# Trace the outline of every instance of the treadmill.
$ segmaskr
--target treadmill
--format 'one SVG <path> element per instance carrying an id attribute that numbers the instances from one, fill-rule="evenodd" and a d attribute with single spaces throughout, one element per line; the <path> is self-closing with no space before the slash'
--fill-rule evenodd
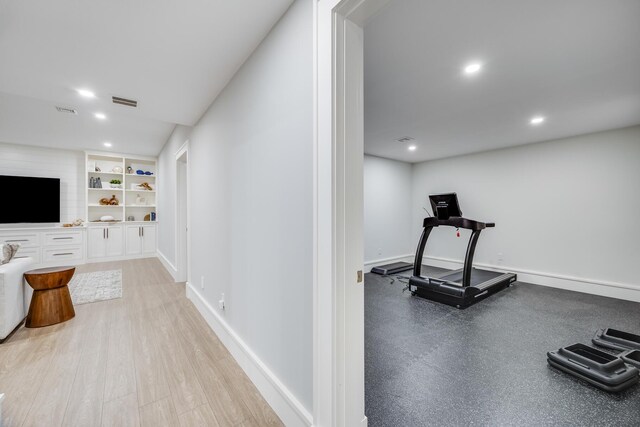
<path id="1" fill-rule="evenodd" d="M 473 259 L 475 248 L 482 230 L 495 227 L 495 223 L 484 223 L 462 217 L 456 193 L 450 193 L 429 196 L 430 201 L 435 217 L 428 217 L 424 219 L 423 224 L 424 229 L 419 241 L 414 263 L 413 275 L 409 281 L 409 289 L 412 295 L 461 308 L 465 308 L 507 287 L 518 279 L 516 274 L 484 270 L 473 267 Z M 427 240 L 433 228 L 441 226 L 448 226 L 472 230 L 465 257 L 464 267 L 437 277 L 422 276 L 421 272 L 423 256 Z"/>

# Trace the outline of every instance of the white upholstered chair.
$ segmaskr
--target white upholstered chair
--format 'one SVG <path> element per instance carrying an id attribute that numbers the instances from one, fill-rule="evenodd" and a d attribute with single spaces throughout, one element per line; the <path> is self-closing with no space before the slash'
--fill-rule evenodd
<path id="1" fill-rule="evenodd" d="M 34 259 L 26 257 L 24 258 L 14 258 L 8 263 L 0 266 L 0 343 L 22 322 L 25 317 L 29 302 L 25 300 L 25 284 L 23 274 L 34 267 Z"/>

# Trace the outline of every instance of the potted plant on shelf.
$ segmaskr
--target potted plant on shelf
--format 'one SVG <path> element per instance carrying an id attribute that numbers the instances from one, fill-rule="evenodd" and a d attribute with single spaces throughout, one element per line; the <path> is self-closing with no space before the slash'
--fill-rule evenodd
<path id="1" fill-rule="evenodd" d="M 121 180 L 115 179 L 114 179 L 110 181 L 111 188 L 121 188 Z"/>

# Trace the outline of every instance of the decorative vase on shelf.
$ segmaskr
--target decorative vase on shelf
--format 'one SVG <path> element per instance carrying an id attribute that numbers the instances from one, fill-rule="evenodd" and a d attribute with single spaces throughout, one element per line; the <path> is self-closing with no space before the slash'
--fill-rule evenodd
<path id="1" fill-rule="evenodd" d="M 102 188 L 102 185 L 100 177 L 97 177 L 94 182 L 95 187 L 93 188 Z"/>

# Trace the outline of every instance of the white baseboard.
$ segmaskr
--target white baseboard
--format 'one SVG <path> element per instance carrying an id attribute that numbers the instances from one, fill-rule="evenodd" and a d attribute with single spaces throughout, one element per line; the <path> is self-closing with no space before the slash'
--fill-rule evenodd
<path id="1" fill-rule="evenodd" d="M 366 261 L 364 264 L 364 272 L 369 273 L 373 267 L 374 267 L 400 261 L 413 262 L 415 255 L 410 254 L 403 255 L 370 261 Z"/>
<path id="2" fill-rule="evenodd" d="M 206 321 L 258 389 L 267 402 L 274 410 L 286 426 L 301 426 L 308 427 L 312 425 L 312 416 L 296 398 L 277 377 L 258 357 L 251 349 L 235 332 L 218 312 L 206 301 L 195 287 L 188 282 L 186 288 L 187 298 L 191 300 Z"/>
<path id="3" fill-rule="evenodd" d="M 563 289 L 625 300 L 640 302 L 640 286 L 635 285 L 562 275 L 551 273 L 527 270 L 506 266 L 498 266 L 480 263 L 474 263 L 474 266 L 489 270 L 504 271 L 512 272 L 518 275 L 518 281 L 521 282 Z M 423 257 L 423 264 L 431 266 L 449 269 L 460 269 L 463 265 L 463 261 L 445 258 L 429 256 Z"/>
<path id="4" fill-rule="evenodd" d="M 160 250 L 157 250 L 157 257 L 170 274 L 174 280 L 175 282 L 177 279 L 177 269 L 167 258 Z"/>

